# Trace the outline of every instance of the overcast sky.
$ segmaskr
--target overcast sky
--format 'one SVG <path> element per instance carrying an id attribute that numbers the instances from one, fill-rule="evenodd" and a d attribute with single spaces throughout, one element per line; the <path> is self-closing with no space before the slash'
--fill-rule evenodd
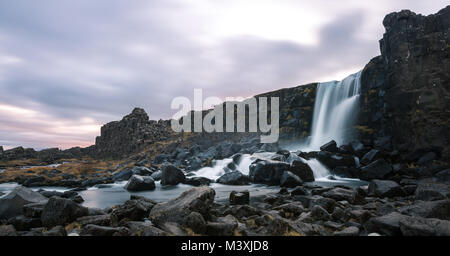
<path id="1" fill-rule="evenodd" d="M 119 120 L 136 106 L 145 108 L 151 119 L 169 119 L 177 110 L 170 110 L 171 100 L 177 96 L 193 97 L 193 88 L 203 88 L 205 96 L 241 96 L 246 97 L 273 90 L 314 82 L 337 80 L 362 69 L 372 57 L 379 55 L 378 41 L 384 32 L 382 21 L 386 14 L 404 9 L 428 15 L 444 8 L 448 1 L 399 0 L 358 1 L 354 0 L 316 0 L 312 1 L 270 0 L 94 0 L 0 0 L 0 145 L 9 148 L 20 145 L 35 148 L 85 146 L 93 144 L 102 124 L 114 120 Z"/>

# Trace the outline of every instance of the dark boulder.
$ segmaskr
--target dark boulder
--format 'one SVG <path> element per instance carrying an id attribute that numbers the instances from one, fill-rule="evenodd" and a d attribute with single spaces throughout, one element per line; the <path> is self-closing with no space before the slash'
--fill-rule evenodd
<path id="1" fill-rule="evenodd" d="M 129 234 L 129 230 L 127 228 L 123 227 L 110 227 L 100 226 L 92 224 L 91 224 L 84 226 L 81 231 L 80 235 L 85 236 L 125 236 Z"/>
<path id="2" fill-rule="evenodd" d="M 209 222 L 207 223 L 206 232 L 207 235 L 218 236 L 232 236 L 235 232 L 235 231 L 238 226 L 238 222 L 237 220 L 234 216 L 230 215 L 226 215 L 228 216 L 218 218 L 216 222 Z"/>
<path id="3" fill-rule="evenodd" d="M 316 220 L 321 220 L 326 221 L 331 219 L 331 215 L 325 209 L 318 205 L 316 205 L 312 207 L 311 212 L 311 217 L 315 219 Z"/>
<path id="4" fill-rule="evenodd" d="M 325 151 L 333 153 L 337 153 L 339 151 L 337 145 L 336 141 L 333 140 L 321 146 L 320 149 L 321 151 Z"/>
<path id="5" fill-rule="evenodd" d="M 1 237 L 12 236 L 17 236 L 18 234 L 16 230 L 13 225 L 0 225 L 0 235 Z"/>
<path id="6" fill-rule="evenodd" d="M 133 221 L 131 221 L 127 223 L 127 227 L 129 228 L 129 232 L 131 236 L 168 236 L 167 232 L 164 231 L 152 225 L 151 223 L 147 222 Z"/>
<path id="7" fill-rule="evenodd" d="M 102 226 L 110 226 L 111 224 L 111 217 L 109 214 L 103 214 L 105 215 L 100 215 L 86 216 L 75 219 L 77 220 L 75 221 L 83 226 L 91 224 Z"/>
<path id="8" fill-rule="evenodd" d="M 251 182 L 250 181 L 249 177 L 243 174 L 239 171 L 233 171 L 231 172 L 225 173 L 225 174 L 218 178 L 216 182 L 219 183 L 229 185 L 247 185 Z"/>
<path id="9" fill-rule="evenodd" d="M 446 220 L 450 220 L 450 198 L 445 200 L 431 201 L 416 201 L 413 205 L 405 206 L 398 209 L 403 214 L 404 214 L 426 218 L 436 218 Z"/>
<path id="10" fill-rule="evenodd" d="M 172 165 L 166 165 L 162 167 L 161 185 L 176 185 L 180 183 L 184 183 L 186 179 L 186 178 L 183 172 L 178 168 Z"/>
<path id="11" fill-rule="evenodd" d="M 148 176 L 149 176 L 154 172 L 152 171 L 148 168 L 144 166 L 135 166 L 132 170 L 133 175 Z"/>
<path id="12" fill-rule="evenodd" d="M 307 182 L 311 182 L 315 180 L 314 178 L 314 174 L 310 166 L 302 161 L 300 161 L 294 160 L 289 167 L 289 171 L 299 177 L 302 181 Z"/>
<path id="13" fill-rule="evenodd" d="M 151 174 L 151 177 L 156 181 L 157 181 L 161 180 L 162 176 L 162 171 L 160 170 L 157 171 Z"/>
<path id="14" fill-rule="evenodd" d="M 64 227 L 62 226 L 56 226 L 51 229 L 42 233 L 43 236 L 67 236 L 67 233 Z"/>
<path id="15" fill-rule="evenodd" d="M 193 177 L 191 178 L 186 178 L 185 184 L 187 184 L 193 186 L 199 187 L 200 186 L 209 186 L 212 181 L 209 179 L 205 177 Z"/>
<path id="16" fill-rule="evenodd" d="M 366 165 L 367 165 L 378 159 L 380 159 L 382 156 L 381 152 L 379 150 L 373 149 L 372 149 L 364 155 L 360 161 L 361 164 Z"/>
<path id="17" fill-rule="evenodd" d="M 416 200 L 429 201 L 442 200 L 448 198 L 450 195 L 450 186 L 445 184 L 431 183 L 422 183 L 417 186 L 417 187 L 414 194 L 415 194 L 415 198 Z"/>
<path id="18" fill-rule="evenodd" d="M 0 199 L 0 219 L 8 219 L 15 216 L 22 215 L 23 213 L 23 206 L 32 203 L 45 203 L 48 199 L 40 194 L 29 189 L 21 186 L 15 188 L 12 192 Z"/>
<path id="19" fill-rule="evenodd" d="M 305 188 L 301 186 L 299 186 L 295 187 L 291 192 L 292 197 L 293 196 L 302 195 L 307 195 L 308 193 L 308 192 Z"/>
<path id="20" fill-rule="evenodd" d="M 132 170 L 131 170 L 128 168 L 112 173 L 113 177 L 113 179 L 115 182 L 118 181 L 124 181 L 129 179 L 133 174 Z"/>
<path id="21" fill-rule="evenodd" d="M 369 185 L 368 190 L 369 193 L 378 197 L 391 197 L 404 196 L 404 194 L 401 186 L 395 182 L 390 180 L 372 180 Z"/>
<path id="22" fill-rule="evenodd" d="M 195 234 L 203 234 L 205 233 L 207 228 L 207 224 L 203 217 L 200 213 L 196 212 L 191 212 L 184 220 L 184 227 L 187 228 L 191 229 Z"/>
<path id="23" fill-rule="evenodd" d="M 374 217 L 369 220 L 366 224 L 366 230 L 371 233 L 375 232 L 381 234 L 391 236 L 396 236 L 401 235 L 400 226 L 400 221 L 408 217 L 397 212 L 393 212 L 393 213 L 378 217 Z"/>
<path id="24" fill-rule="evenodd" d="M 41 202 L 39 203 L 35 203 L 27 204 L 23 206 L 23 212 L 24 216 L 31 218 L 40 218 L 43 210 L 47 202 Z"/>
<path id="25" fill-rule="evenodd" d="M 337 231 L 332 234 L 335 236 L 358 236 L 360 231 L 358 227 L 352 226 L 350 227 L 348 227 L 340 231 Z"/>
<path id="26" fill-rule="evenodd" d="M 318 153 L 317 153 L 315 157 L 323 164 L 330 169 L 333 169 L 340 166 L 351 167 L 356 167 L 355 159 L 353 156 L 336 153 L 326 152 L 327 151 L 322 151 Z"/>
<path id="27" fill-rule="evenodd" d="M 406 217 L 400 221 L 400 229 L 403 236 L 450 236 L 450 221 L 430 218 L 412 217 Z"/>
<path id="28" fill-rule="evenodd" d="M 164 203 L 160 203 L 154 206 L 150 213 L 149 218 L 155 225 L 160 226 L 167 222 L 171 222 L 182 223 L 185 217 L 189 215 L 192 211 L 198 212 L 204 216 L 208 214 L 215 197 L 215 191 L 208 187 L 199 187 L 197 188 L 193 188 L 184 192 L 177 198 Z"/>
<path id="29" fill-rule="evenodd" d="M 378 159 L 370 164 L 361 168 L 361 170 L 359 174 L 360 179 L 369 181 L 375 179 L 383 179 L 390 175 L 391 174 L 393 170 L 391 165 L 388 163 L 383 159 Z"/>
<path id="30" fill-rule="evenodd" d="M 128 200 L 123 204 L 113 209 L 111 213 L 111 220 L 113 224 L 117 224 L 124 219 L 134 221 L 142 221 L 146 217 L 147 217 L 153 207 L 157 203 L 152 200 L 142 197 L 134 197 L 132 196 L 130 200 Z"/>
<path id="31" fill-rule="evenodd" d="M 281 177 L 284 172 L 285 171 L 290 169 L 290 165 L 283 162 L 267 160 L 264 160 L 250 165 L 249 170 L 250 168 L 249 176 L 250 180 L 254 183 L 272 185 L 279 185 Z"/>
<path id="32" fill-rule="evenodd" d="M 154 190 L 155 188 L 155 183 L 153 179 L 149 176 L 147 176 L 133 175 L 124 187 L 126 190 L 131 191 L 145 191 Z"/>
<path id="33" fill-rule="evenodd" d="M 250 200 L 250 195 L 249 191 L 243 191 L 239 192 L 235 191 L 233 191 L 230 193 L 229 200 L 230 205 L 242 205 L 249 204 Z"/>
<path id="34" fill-rule="evenodd" d="M 40 227 L 42 226 L 42 222 L 41 222 L 40 218 L 31 218 L 21 215 L 9 219 L 8 222 L 8 224 L 10 224 L 14 226 L 18 231 L 24 231 L 29 230 L 33 228 Z"/>
<path id="35" fill-rule="evenodd" d="M 289 188 L 293 188 L 299 186 L 303 184 L 303 181 L 296 175 L 289 171 L 285 171 L 282 176 L 280 180 L 280 186 Z"/>
<path id="36" fill-rule="evenodd" d="M 64 225 L 72 222 L 78 218 L 84 216 L 88 216 L 89 212 L 87 208 L 79 205 L 71 200 L 63 198 L 58 197 L 54 197 L 50 198 L 48 202 L 45 206 L 42 212 L 41 218 L 42 224 L 46 227 L 53 227 L 59 225 Z"/>

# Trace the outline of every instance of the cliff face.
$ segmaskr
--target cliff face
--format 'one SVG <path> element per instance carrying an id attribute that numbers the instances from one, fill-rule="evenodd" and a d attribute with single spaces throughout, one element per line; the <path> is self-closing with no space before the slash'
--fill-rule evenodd
<path id="1" fill-rule="evenodd" d="M 450 5 L 436 14 L 427 16 L 419 15 L 407 10 L 387 15 L 383 22 L 386 31 L 380 43 L 381 55 L 371 60 L 364 70 L 362 76 L 362 87 L 360 121 L 358 126 L 361 136 L 366 142 L 370 142 L 379 147 L 389 150 L 397 150 L 407 152 L 409 159 L 413 160 L 423 153 L 432 151 L 448 160 L 450 156 L 450 53 Z"/>
<path id="2" fill-rule="evenodd" d="M 120 121 L 113 121 L 101 127 L 101 136 L 96 138 L 95 151 L 95 155 L 98 157 L 107 157 L 118 158 L 126 156 L 133 153 L 137 153 L 153 142 L 165 140 L 171 135 L 170 124 L 168 121 L 150 121 L 146 112 L 140 108 L 135 108 L 132 113 L 126 116 Z"/>

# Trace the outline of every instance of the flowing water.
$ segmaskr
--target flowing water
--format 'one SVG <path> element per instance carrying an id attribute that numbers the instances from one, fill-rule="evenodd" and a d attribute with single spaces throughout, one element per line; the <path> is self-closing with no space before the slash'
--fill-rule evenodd
<path id="1" fill-rule="evenodd" d="M 334 140 L 340 145 L 351 141 L 353 135 L 352 131 L 354 119 L 357 115 L 360 89 L 360 83 L 361 71 L 340 81 L 335 81 L 319 84 L 315 101 L 311 138 L 307 144 L 297 146 L 294 150 L 311 151 L 316 151 L 325 143 Z M 113 184 L 97 185 L 79 193 L 86 201 L 82 204 L 89 207 L 104 208 L 119 204 L 129 199 L 131 194 L 146 196 L 156 201 L 165 201 L 176 197 L 192 186 L 182 184 L 175 186 L 165 187 L 156 182 L 156 189 L 152 191 L 130 193 L 123 188 L 126 182 L 119 182 Z M 342 178 L 332 175 L 328 169 L 319 161 L 315 159 L 308 160 L 300 158 L 304 162 L 308 164 L 314 172 L 315 184 L 326 187 L 340 184 L 354 187 L 367 184 L 359 180 Z M 249 190 L 252 196 L 256 196 L 278 191 L 280 187 L 272 187 L 254 184 L 246 186 L 229 186 L 212 182 L 211 187 L 216 190 L 216 200 L 227 200 L 230 192 L 234 190 L 238 191 Z M 225 174 L 228 165 L 234 161 L 230 158 L 215 160 L 212 167 L 202 168 L 196 172 L 195 176 L 204 177 L 214 180 Z M 275 153 L 266 153 L 245 154 L 241 157 L 236 169 L 247 175 L 249 174 L 249 167 L 257 158 L 268 159 Z M 16 187 L 17 183 L 5 183 L 0 185 L 0 193 L 6 194 Z M 58 187 L 44 187 L 33 189 L 64 191 L 69 189 Z"/>

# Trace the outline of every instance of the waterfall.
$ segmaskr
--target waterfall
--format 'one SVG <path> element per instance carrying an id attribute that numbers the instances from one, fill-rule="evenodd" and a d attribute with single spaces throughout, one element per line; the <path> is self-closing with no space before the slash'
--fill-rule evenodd
<path id="1" fill-rule="evenodd" d="M 362 71 L 351 75 L 341 81 L 336 81 L 321 83 L 318 85 L 316 94 L 313 119 L 310 142 L 308 148 L 314 150 L 318 150 L 324 144 L 334 139 L 339 144 L 344 144 L 351 141 L 353 133 L 353 126 L 358 110 L 360 87 L 360 79 Z"/>

